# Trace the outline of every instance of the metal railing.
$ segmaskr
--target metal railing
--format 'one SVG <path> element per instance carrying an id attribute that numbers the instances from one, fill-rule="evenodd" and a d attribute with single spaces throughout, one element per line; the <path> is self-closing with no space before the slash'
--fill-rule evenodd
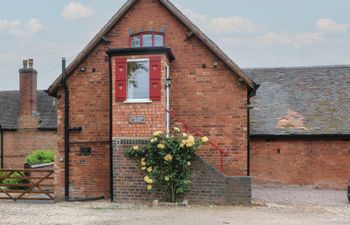
<path id="1" fill-rule="evenodd" d="M 164 110 L 171 115 L 169 116 L 171 117 L 177 122 L 182 124 L 184 128 L 186 133 L 190 132 L 191 133 L 196 136 L 204 137 L 203 136 L 205 135 L 195 128 L 189 125 L 188 123 L 178 116 L 172 111 L 170 111 Z M 220 153 L 220 170 L 223 174 L 224 172 L 224 158 L 225 150 L 210 140 L 207 143 Z"/>

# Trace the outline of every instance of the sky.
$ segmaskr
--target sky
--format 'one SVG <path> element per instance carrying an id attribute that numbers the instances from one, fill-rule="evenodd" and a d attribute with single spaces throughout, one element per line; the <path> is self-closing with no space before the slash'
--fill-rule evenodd
<path id="1" fill-rule="evenodd" d="M 182 11 L 235 61 L 241 68 L 331 65 L 350 65 L 350 0 L 196 0 L 171 0 Z M 34 66 L 38 71 L 38 89 L 47 89 L 60 73 L 61 59 L 64 55 L 70 63 L 74 58 L 127 0 L 57 0 L 53 1 L 43 0 L 1 0 L 0 15 L 0 90 L 18 90 L 18 69 L 22 67 L 23 59 L 34 58 Z"/>

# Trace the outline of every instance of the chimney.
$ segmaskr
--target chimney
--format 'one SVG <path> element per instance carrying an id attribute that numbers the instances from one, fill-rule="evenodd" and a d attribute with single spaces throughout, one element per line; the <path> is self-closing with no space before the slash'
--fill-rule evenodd
<path id="1" fill-rule="evenodd" d="M 28 115 L 28 116 L 33 114 L 33 112 L 37 112 L 37 72 L 33 67 L 33 59 L 28 59 L 30 60 L 23 60 L 23 68 L 19 70 L 20 82 L 20 116 Z"/>

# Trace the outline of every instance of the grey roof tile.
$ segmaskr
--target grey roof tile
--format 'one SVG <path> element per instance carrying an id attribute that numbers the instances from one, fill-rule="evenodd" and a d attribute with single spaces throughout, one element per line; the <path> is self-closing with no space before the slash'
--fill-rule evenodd
<path id="1" fill-rule="evenodd" d="M 257 83 L 261 84 L 256 96 L 251 100 L 254 107 L 251 111 L 251 134 L 270 134 L 274 135 L 289 134 L 350 134 L 350 66 L 330 66 L 328 67 L 310 67 L 288 68 L 275 68 L 245 69 L 246 74 Z"/>
<path id="2" fill-rule="evenodd" d="M 0 91 L 0 123 L 3 128 L 10 129 L 17 129 L 17 120 L 19 113 L 19 91 Z M 56 110 L 56 99 L 52 97 L 48 96 L 48 94 L 43 91 L 38 91 L 38 107 L 39 117 L 41 122 L 39 124 L 39 128 L 46 129 L 51 128 L 53 129 L 57 127 Z"/>

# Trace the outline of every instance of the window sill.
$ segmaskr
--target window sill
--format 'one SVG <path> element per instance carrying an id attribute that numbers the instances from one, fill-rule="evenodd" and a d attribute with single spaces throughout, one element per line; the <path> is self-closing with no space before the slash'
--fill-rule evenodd
<path id="1" fill-rule="evenodd" d="M 127 104 L 131 104 L 146 103 L 152 103 L 152 100 L 148 99 L 129 99 L 123 102 Z"/>

